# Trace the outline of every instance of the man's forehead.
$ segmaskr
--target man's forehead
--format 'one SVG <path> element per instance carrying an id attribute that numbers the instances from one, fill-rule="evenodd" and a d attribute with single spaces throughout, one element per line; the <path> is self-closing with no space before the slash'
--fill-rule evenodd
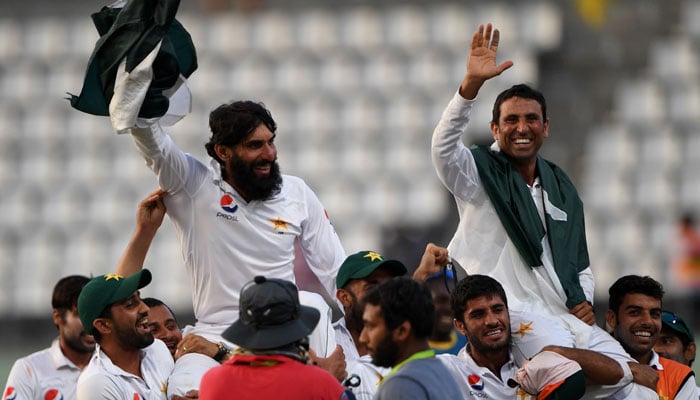
<path id="1" fill-rule="evenodd" d="M 466 305 L 468 310 L 476 308 L 481 308 L 489 306 L 498 305 L 504 305 L 505 307 L 505 303 L 499 294 L 490 294 L 488 295 L 484 295 L 480 296 L 467 300 Z"/>

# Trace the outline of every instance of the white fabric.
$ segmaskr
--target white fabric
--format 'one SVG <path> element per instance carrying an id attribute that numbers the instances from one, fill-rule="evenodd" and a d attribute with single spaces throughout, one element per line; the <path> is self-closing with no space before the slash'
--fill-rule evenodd
<path id="1" fill-rule="evenodd" d="M 167 398 L 169 399 L 174 395 L 184 396 L 189 391 L 199 387 L 203 375 L 210 369 L 221 364 L 210 357 L 199 353 L 187 353 L 179 358 L 175 363 L 174 369 L 168 380 L 167 389 Z"/>
<path id="2" fill-rule="evenodd" d="M 500 378 L 487 368 L 479 366 L 468 353 L 465 346 L 456 356 L 451 354 L 440 354 L 436 357 L 448 368 L 459 385 L 466 399 L 470 399 L 513 400 L 513 399 L 532 400 L 537 399 L 518 387 L 515 388 L 509 387 L 507 383 L 509 379 L 513 379 L 518 369 L 512 358 L 501 367 L 500 372 Z"/>
<path id="3" fill-rule="evenodd" d="M 332 317 L 332 311 L 322 296 L 316 293 L 299 290 L 299 299 L 301 304 L 307 306 L 312 307 L 318 310 L 320 314 L 319 322 L 309 336 L 309 347 L 314 350 L 319 357 L 327 357 L 332 354 L 336 347 L 335 332 L 331 323 Z"/>
<path id="4" fill-rule="evenodd" d="M 185 78 L 180 75 L 174 87 L 162 93 L 169 99 L 169 108 L 161 118 L 145 119 L 137 118 L 153 78 L 153 70 L 152 66 L 159 51 L 162 41 L 159 41 L 153 50 L 130 72 L 126 72 L 126 59 L 122 60 L 117 70 L 113 95 L 109 105 L 110 120 L 115 131 L 119 134 L 128 133 L 130 128 L 139 127 L 146 127 L 158 122 L 163 126 L 172 126 L 191 111 L 191 94 L 186 84 Z"/>
<path id="5" fill-rule="evenodd" d="M 552 351 L 543 351 L 525 363 L 516 373 L 514 379 L 527 392 L 533 394 L 538 394 L 549 385 L 556 384 L 565 380 L 581 370 L 581 366 L 577 363 Z"/>
<path id="6" fill-rule="evenodd" d="M 156 339 L 153 344 L 141 350 L 141 372 L 142 378 L 127 372 L 112 363 L 111 359 L 97 346 L 96 351 L 89 363 L 80 376 L 77 385 L 77 400 L 121 400 L 125 399 L 134 400 L 166 400 L 166 384 L 174 366 L 173 358 L 163 341 Z"/>
<path id="7" fill-rule="evenodd" d="M 333 324 L 335 332 L 335 340 L 343 349 L 346 361 L 346 371 L 349 375 L 357 375 L 360 379 L 360 386 L 352 389 L 353 393 L 358 400 L 371 400 L 376 392 L 380 382 L 390 371 L 390 368 L 378 367 L 372 363 L 371 356 L 367 354 L 360 356 L 351 334 L 345 324 L 345 319 L 341 318 Z"/>
<path id="8" fill-rule="evenodd" d="M 576 335 L 578 344 L 587 343 L 590 327 L 570 314 L 565 304 L 566 298 L 553 266 L 547 235 L 543 240 L 543 268 L 532 268 L 525 264 L 504 228 L 481 182 L 476 164 L 470 151 L 462 142 L 461 137 L 466 131 L 474 101 L 466 100 L 456 93 L 445 110 L 433 134 L 432 145 L 433 163 L 442 182 L 454 196 L 460 216 L 460 222 L 453 238 L 448 246 L 451 257 L 457 260 L 468 273 L 489 275 L 499 281 L 507 291 L 510 310 L 540 313 L 564 319 L 563 323 Z M 594 291 L 591 270 L 579 273 L 584 294 L 592 297 Z M 531 193 L 538 208 L 542 214 L 542 191 L 540 187 L 533 187 Z M 553 217 L 560 218 L 556 212 L 548 210 Z"/>
<path id="9" fill-rule="evenodd" d="M 221 178 L 220 168 L 214 160 L 207 166 L 179 149 L 157 123 L 152 128 L 131 130 L 137 147 L 157 176 L 159 185 L 170 194 L 165 199 L 169 216 L 176 229 L 192 289 L 194 313 L 198 321 L 192 333 L 211 332 L 210 327 L 220 332 L 237 319 L 240 289 L 258 274 L 294 282 L 294 242 L 298 241 L 308 264 L 328 293 L 334 293 L 336 273 L 345 256 L 341 243 L 318 198 L 300 178 L 284 175 L 281 192 L 269 200 L 246 202 L 232 187 Z M 234 199 L 227 212 L 220 204 L 223 195 L 228 195 Z M 276 228 L 272 220 L 286 220 L 285 226 Z"/>
<path id="10" fill-rule="evenodd" d="M 61 351 L 58 339 L 55 339 L 50 347 L 21 358 L 15 361 L 9 373 L 5 388 L 3 398 L 21 400 L 37 400 L 54 399 L 75 400 L 77 382 L 81 370 L 67 358 Z"/>

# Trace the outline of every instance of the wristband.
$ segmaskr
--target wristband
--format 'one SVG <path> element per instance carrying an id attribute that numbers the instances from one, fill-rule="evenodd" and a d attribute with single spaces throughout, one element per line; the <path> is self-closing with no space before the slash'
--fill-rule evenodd
<path id="1" fill-rule="evenodd" d="M 221 342 L 217 342 L 218 350 L 216 354 L 212 357 L 215 361 L 220 362 L 221 362 L 224 357 L 231 352 L 231 349 L 230 349 Z"/>

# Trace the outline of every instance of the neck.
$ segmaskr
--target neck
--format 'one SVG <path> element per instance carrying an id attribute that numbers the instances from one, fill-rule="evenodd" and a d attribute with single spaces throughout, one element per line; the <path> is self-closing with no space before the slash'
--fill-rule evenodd
<path id="1" fill-rule="evenodd" d="M 535 175 L 536 167 L 536 163 L 530 163 L 532 164 L 522 165 L 514 164 L 515 168 L 524 181 L 529 185 L 533 185 L 536 174 Z"/>
<path id="2" fill-rule="evenodd" d="M 80 352 L 75 350 L 71 348 L 65 344 L 62 337 L 59 342 L 60 347 L 61 351 L 64 355 L 67 358 L 81 370 L 88 364 L 91 358 L 92 353 Z"/>
<path id="3" fill-rule="evenodd" d="M 110 359 L 112 363 L 126 372 L 137 376 L 142 377 L 140 368 L 141 364 L 141 353 L 139 349 L 124 349 L 115 344 L 101 344 L 101 349 Z"/>
<path id="4" fill-rule="evenodd" d="M 496 350 L 489 352 L 484 352 L 476 351 L 471 344 L 468 344 L 467 350 L 477 365 L 488 369 L 500 379 L 501 379 L 501 369 L 509 360 L 510 356 L 507 348 L 500 350 Z"/>
<path id="5" fill-rule="evenodd" d="M 649 351 L 641 354 L 633 355 L 631 356 L 639 363 L 643 365 L 649 365 L 651 361 L 652 357 L 652 353 L 653 352 Z"/>

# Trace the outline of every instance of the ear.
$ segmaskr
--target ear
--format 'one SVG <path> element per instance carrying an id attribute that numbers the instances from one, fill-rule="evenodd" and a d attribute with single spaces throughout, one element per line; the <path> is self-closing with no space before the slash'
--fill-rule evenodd
<path id="1" fill-rule="evenodd" d="M 546 139 L 549 135 L 548 131 L 549 125 L 549 119 L 548 119 L 544 121 L 543 128 L 543 135 Z"/>
<path id="2" fill-rule="evenodd" d="M 52 316 L 53 322 L 56 326 L 59 326 L 60 323 L 63 323 L 63 319 L 59 311 L 59 310 L 54 308 L 52 312 Z"/>
<path id="3" fill-rule="evenodd" d="M 214 146 L 214 150 L 218 157 L 223 160 L 226 161 L 230 158 L 232 150 L 227 146 L 219 144 L 215 144 Z"/>
<path id="4" fill-rule="evenodd" d="M 339 300 L 342 305 L 344 309 L 348 309 L 351 307 L 352 303 L 352 296 L 347 290 L 343 289 L 337 289 L 336 294 L 336 298 Z"/>
<path id="5" fill-rule="evenodd" d="M 105 318 L 98 318 L 93 321 L 93 328 L 100 332 L 103 335 L 111 333 L 112 329 L 112 325 L 110 320 Z"/>
<path id="6" fill-rule="evenodd" d="M 498 137 L 499 131 L 498 124 L 494 122 L 490 122 L 490 129 L 493 137 L 495 141 L 498 141 Z"/>
<path id="7" fill-rule="evenodd" d="M 690 342 L 686 348 L 684 352 L 684 358 L 689 361 L 695 359 L 696 351 L 696 343 L 694 342 Z"/>
<path id="8" fill-rule="evenodd" d="M 606 313 L 606 323 L 608 327 L 612 330 L 614 330 L 617 324 L 617 319 L 616 315 L 614 311 L 609 309 Z"/>
<path id="9" fill-rule="evenodd" d="M 464 336 L 466 337 L 467 335 L 467 333 L 465 325 L 460 321 L 455 318 L 454 320 L 453 318 L 453 324 L 456 329 Z"/>
<path id="10" fill-rule="evenodd" d="M 413 334 L 411 324 L 408 320 L 405 320 L 395 328 L 392 332 L 392 337 L 394 342 L 403 342 L 407 340 Z"/>

